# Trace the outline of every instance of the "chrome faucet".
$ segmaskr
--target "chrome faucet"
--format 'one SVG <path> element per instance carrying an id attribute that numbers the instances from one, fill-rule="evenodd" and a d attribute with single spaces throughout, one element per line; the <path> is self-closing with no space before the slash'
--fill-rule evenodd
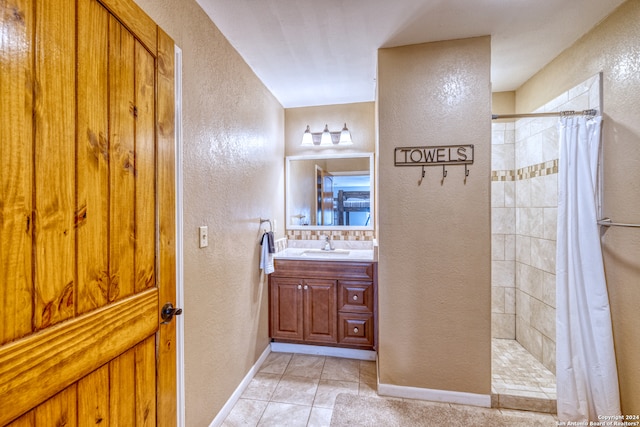
<path id="1" fill-rule="evenodd" d="M 326 236 L 323 236 L 325 240 L 325 244 L 324 245 L 323 250 L 327 251 L 331 251 L 335 249 L 334 248 L 331 243 L 330 237 L 328 235 L 324 235 Z"/>

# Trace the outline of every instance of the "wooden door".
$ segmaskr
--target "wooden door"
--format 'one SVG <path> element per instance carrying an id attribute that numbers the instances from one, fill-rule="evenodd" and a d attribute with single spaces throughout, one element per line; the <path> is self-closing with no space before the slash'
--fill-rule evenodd
<path id="1" fill-rule="evenodd" d="M 334 225 L 334 205 L 333 182 L 333 176 L 329 172 L 325 172 L 322 181 L 322 205 L 323 225 Z"/>
<path id="2" fill-rule="evenodd" d="M 334 213 L 333 176 L 330 172 L 323 170 L 319 165 L 315 165 L 316 175 L 316 209 L 317 225 L 333 225 Z"/>
<path id="3" fill-rule="evenodd" d="M 304 298 L 304 340 L 323 343 L 336 343 L 338 339 L 337 332 L 337 313 L 336 280 L 326 279 L 305 279 L 303 284 Z"/>
<path id="4" fill-rule="evenodd" d="M 160 325 L 160 306 L 175 299 L 174 71 L 174 46 L 172 40 L 130 0 L 0 0 L 0 268 L 0 425 L 176 425 L 175 322 Z"/>

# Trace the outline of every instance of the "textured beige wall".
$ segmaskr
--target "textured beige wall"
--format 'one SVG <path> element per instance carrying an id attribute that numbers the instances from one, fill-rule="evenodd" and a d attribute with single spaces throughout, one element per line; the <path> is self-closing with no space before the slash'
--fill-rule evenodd
<path id="1" fill-rule="evenodd" d="M 285 109 L 285 156 L 297 155 L 375 152 L 375 102 L 370 102 L 359 103 L 293 108 Z M 300 146 L 303 134 L 308 124 L 312 132 L 321 132 L 327 123 L 331 132 L 342 130 L 345 121 L 352 135 L 353 145 L 342 147 L 321 147 L 317 146 L 309 147 Z"/>
<path id="2" fill-rule="evenodd" d="M 194 1 L 137 0 L 138 4 L 173 38 L 183 53 L 184 203 L 185 348 L 186 421 L 189 426 L 206 426 L 211 422 L 268 344 L 267 289 L 259 278 L 259 217 L 270 218 L 284 224 L 284 110 Z M 198 249 L 197 230 L 199 225 L 209 225 L 210 246 L 205 249 Z M 284 227 L 280 227 L 279 237 L 283 236 Z"/>
<path id="3" fill-rule="evenodd" d="M 491 392 L 491 310 L 490 160 L 491 140 L 490 37 L 431 43 L 379 50 L 378 62 L 379 156 L 379 339 L 379 370 L 381 383 L 422 388 L 486 394 Z M 442 167 L 428 167 L 422 186 L 417 185 L 421 167 L 394 167 L 394 147 L 409 146 L 475 144 L 474 164 L 469 167 L 470 175 L 464 185 L 464 166 L 449 166 L 447 177 L 441 186 Z"/>
<path id="4" fill-rule="evenodd" d="M 505 92 L 496 92 L 492 93 L 492 114 L 515 114 L 515 91 L 507 91 Z"/>
<path id="5" fill-rule="evenodd" d="M 618 222 L 640 223 L 640 51 L 637 44 L 640 39 L 640 0 L 629 0 L 606 19 L 529 80 L 516 93 L 516 106 L 518 113 L 531 111 L 557 95 L 599 72 L 603 74 L 604 215 Z M 640 312 L 638 302 L 640 298 L 640 233 L 637 229 L 613 228 L 604 231 L 603 238 L 604 261 L 611 305 L 623 414 L 640 414 Z"/>

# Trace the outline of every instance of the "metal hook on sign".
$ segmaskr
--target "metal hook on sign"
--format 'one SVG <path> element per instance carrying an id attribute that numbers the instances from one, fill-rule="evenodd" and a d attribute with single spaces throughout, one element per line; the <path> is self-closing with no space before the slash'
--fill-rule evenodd
<path id="1" fill-rule="evenodd" d="M 441 182 L 441 185 L 443 185 L 444 181 L 445 177 L 446 179 L 447 174 L 447 170 L 445 169 L 445 165 L 443 165 L 443 174 Z"/>
<path id="2" fill-rule="evenodd" d="M 418 185 L 420 186 L 425 176 L 425 167 L 423 164 L 422 169 L 422 171 L 420 180 L 418 181 Z"/>
<path id="3" fill-rule="evenodd" d="M 469 172 L 467 164 L 465 164 L 465 173 L 464 182 L 466 185 L 467 177 L 469 176 Z"/>

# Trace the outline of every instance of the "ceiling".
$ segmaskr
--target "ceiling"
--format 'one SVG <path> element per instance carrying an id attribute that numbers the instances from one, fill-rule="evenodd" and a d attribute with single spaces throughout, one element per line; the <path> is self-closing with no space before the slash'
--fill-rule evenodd
<path id="1" fill-rule="evenodd" d="M 493 92 L 515 90 L 537 71 L 608 15 L 625 0 L 196 0 L 212 20 L 267 87 L 285 108 L 373 101 L 375 97 L 377 52 L 380 48 L 487 35 L 492 35 L 492 62 L 491 71 Z"/>

